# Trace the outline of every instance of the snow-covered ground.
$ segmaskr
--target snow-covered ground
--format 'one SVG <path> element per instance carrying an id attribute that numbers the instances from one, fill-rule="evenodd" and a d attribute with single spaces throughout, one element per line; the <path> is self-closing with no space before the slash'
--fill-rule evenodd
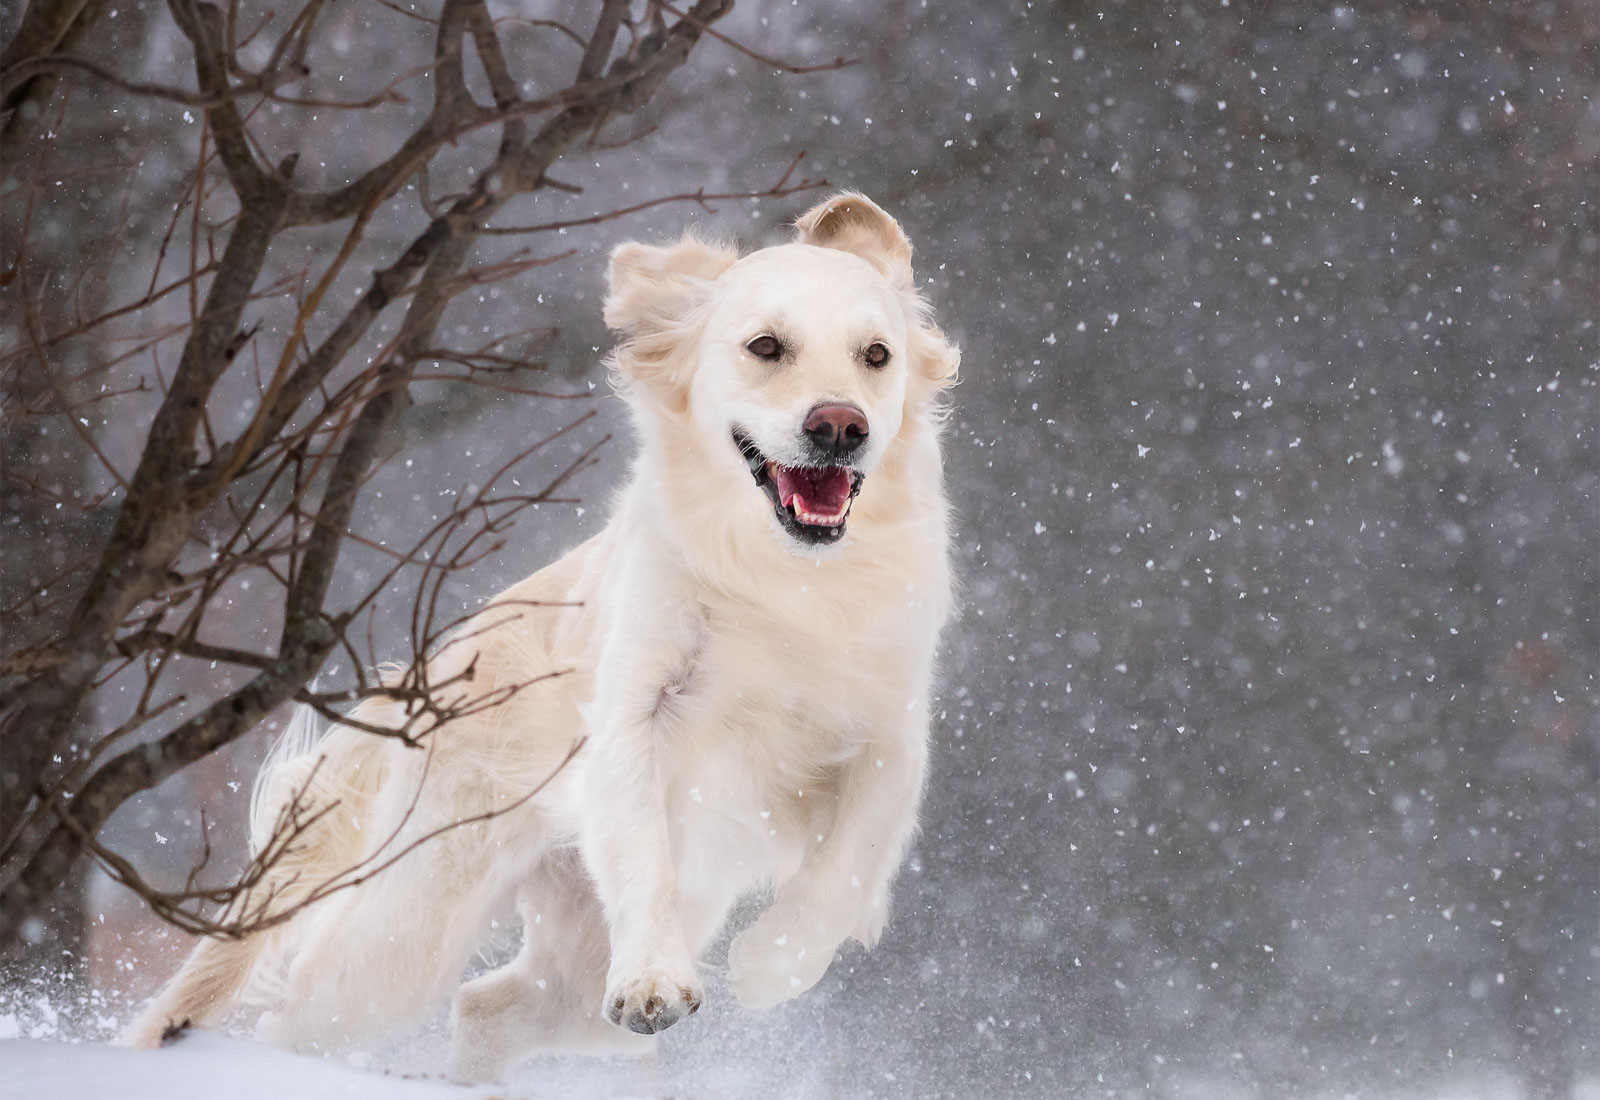
<path id="1" fill-rule="evenodd" d="M 645 1058 L 541 1056 L 515 1069 L 505 1084 L 472 1086 L 446 1080 L 448 1025 L 443 1010 L 412 1032 L 345 1058 L 292 1054 L 237 1036 L 248 1032 L 248 1012 L 235 1015 L 220 1032 L 193 1030 L 159 1051 L 132 1051 L 108 1045 L 134 1007 L 123 997 L 39 974 L 24 982 L 0 980 L 0 1100 L 577 1100 L 801 1098 L 958 1097 L 968 1100 L 1021 1096 L 1177 1100 L 1529 1100 L 1523 1083 L 1513 1073 L 1460 1067 L 1431 1078 L 1415 1071 L 1384 1085 L 1380 1078 L 1330 1067 L 1320 1083 L 1294 1087 L 1169 1057 L 1169 1070 L 1131 1091 L 1107 1082 L 1064 1092 L 1051 1085 L 1053 1051 L 1041 1055 L 1014 1048 L 1011 1074 L 980 1084 L 950 1080 L 928 1066 L 926 1045 L 914 1018 L 872 1020 L 879 1043 L 874 1059 L 852 1062 L 838 1056 L 845 1029 L 862 1024 L 861 1017 L 848 1011 L 844 991 L 863 976 L 847 963 L 808 997 L 765 1013 L 749 1013 L 732 1004 L 720 972 L 708 969 L 708 1003 L 691 1024 L 663 1035 L 654 1054 Z M 1600 1077 L 1589 1075 L 1561 1100 L 1600 1100 Z M 976 1053 L 987 1039 L 977 1027 L 963 1052 Z"/>
<path id="2" fill-rule="evenodd" d="M 355 1069 L 329 1060 L 278 1051 L 250 1041 L 197 1032 L 160 1051 L 132 1051 L 100 1044 L 21 1039 L 0 1043 L 0 1098 L 11 1100 L 211 1100 L 223 1095 L 230 1100 L 465 1100 L 510 1094 L 438 1081 L 379 1075 Z"/>
<path id="3" fill-rule="evenodd" d="M 99 1044 L 37 1039 L 0 1040 L 0 1100 L 251 1100 L 511 1100 L 596 1094 L 565 1068 L 505 1087 L 467 1086 L 439 1080 L 368 1072 L 327 1059 L 283 1052 L 246 1040 L 198 1031 L 160 1051 L 132 1051 Z M 1433 1088 L 1398 1091 L 1381 1100 L 1520 1100 L 1522 1094 L 1508 1079 L 1443 1082 Z M 1231 1083 L 1199 1080 L 1175 1087 L 1165 1094 L 1173 1100 L 1254 1100 L 1259 1094 Z M 640 1088 L 599 1094 L 614 1097 L 684 1095 L 669 1082 L 659 1079 L 652 1085 L 649 1063 L 639 1064 Z M 1574 1090 L 1573 1100 L 1600 1100 L 1600 1081 L 1590 1081 Z M 1359 1095 L 1365 1100 L 1379 1100 L 1366 1092 L 1318 1095 L 1304 1100 L 1338 1100 Z M 859 1095 L 847 1082 L 840 1082 L 839 1096 Z M 717 1095 L 743 1095 L 719 1090 Z"/>

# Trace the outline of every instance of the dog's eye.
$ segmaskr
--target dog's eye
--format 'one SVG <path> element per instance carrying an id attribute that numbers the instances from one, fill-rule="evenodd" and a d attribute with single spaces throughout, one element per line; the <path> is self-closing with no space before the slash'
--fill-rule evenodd
<path id="1" fill-rule="evenodd" d="M 761 335 L 750 341 L 746 346 L 746 350 L 758 358 L 770 361 L 780 358 L 784 350 L 782 343 L 772 335 Z"/>
<path id="2" fill-rule="evenodd" d="M 884 366 L 890 359 L 889 349 L 881 342 L 874 342 L 865 349 L 863 354 L 867 364 L 875 368 Z"/>

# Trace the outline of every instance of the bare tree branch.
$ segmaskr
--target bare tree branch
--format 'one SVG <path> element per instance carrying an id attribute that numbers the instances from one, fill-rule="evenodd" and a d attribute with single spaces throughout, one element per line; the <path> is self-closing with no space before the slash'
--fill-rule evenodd
<path id="1" fill-rule="evenodd" d="M 77 300 L 91 273 L 80 270 L 63 298 L 35 246 L 34 212 L 48 175 L 62 185 L 74 175 L 47 169 L 57 137 L 44 141 L 28 182 L 18 249 L 2 280 L 24 305 L 23 343 L 0 351 L 0 368 L 27 385 L 6 391 L 6 416 L 67 419 L 80 449 L 112 460 L 82 412 L 143 393 L 153 400 L 137 465 L 114 493 L 78 500 L 36 477 L 7 470 L 7 481 L 105 523 L 95 557 L 66 563 L 59 625 L 0 653 L 0 947 L 15 939 L 84 852 L 178 928 L 234 936 L 284 921 L 297 909 L 260 890 L 270 868 L 327 808 L 294 804 L 243 873 L 221 886 L 196 885 L 213 846 L 202 815 L 200 860 L 177 891 L 159 889 L 98 835 L 118 806 L 234 740 L 292 700 L 355 730 L 425 748 L 433 730 L 494 708 L 563 669 L 516 684 L 474 687 L 475 660 L 445 676 L 431 662 L 528 610 L 501 603 L 479 616 L 450 616 L 450 582 L 504 546 L 512 521 L 530 506 L 570 499 L 566 485 L 610 438 L 587 445 L 538 491 L 505 495 L 494 488 L 526 457 L 591 421 L 587 412 L 521 450 L 403 549 L 388 547 L 356 529 L 361 492 L 391 450 L 415 380 L 450 380 L 548 399 L 582 396 L 516 381 L 536 364 L 508 343 L 535 333 L 502 334 L 466 351 L 436 337 L 443 312 L 469 289 L 516 279 L 571 254 L 499 253 L 471 262 L 480 238 L 592 226 L 670 202 L 774 198 L 823 184 L 796 178 L 800 157 L 766 190 L 674 194 L 581 218 L 490 229 L 509 201 L 540 189 L 581 192 L 551 172 L 576 142 L 597 153 L 653 134 L 653 125 L 610 147 L 597 137 L 607 122 L 640 109 L 731 6 L 731 0 L 701 0 L 683 12 L 654 2 L 635 24 L 627 0 L 602 0 L 587 38 L 551 20 L 495 19 L 485 0 L 443 0 L 436 19 L 401 12 L 433 28 L 432 60 L 351 101 L 280 92 L 306 75 L 329 9 L 319 0 L 242 30 L 235 2 L 166 0 L 166 11 L 193 51 L 194 87 L 129 80 L 78 47 L 104 0 L 34 0 L 0 59 L 0 94 L 11 112 L 0 148 L 20 150 L 60 79 L 87 75 L 85 97 L 152 99 L 204 110 L 187 174 L 162 202 L 144 294 L 114 307 Z M 433 103 L 399 146 L 341 186 L 315 191 L 295 185 L 296 157 L 268 153 L 261 111 L 311 106 L 359 112 L 396 99 L 404 83 L 427 74 Z M 500 33 L 511 24 L 555 29 L 584 47 L 569 85 L 528 97 Z M 381 594 L 409 583 L 409 666 L 375 678 L 374 614 Z M 457 193 L 436 203 L 426 196 L 429 168 L 444 151 L 493 126 L 499 139 Z M 220 610 L 232 588 L 261 578 L 271 587 L 274 638 L 234 638 Z M 427 224 L 397 246 L 373 240 L 374 220 L 404 202 L 402 187 L 417 178 Z M 355 546 L 388 559 L 377 578 L 336 607 L 331 601 L 341 552 Z M 327 256 L 280 270 L 285 233 L 348 221 Z M 306 904 L 369 879 L 440 830 L 297 892 Z M 406 714 L 399 730 L 334 708 L 371 697 L 390 700 Z M 347 660 L 354 684 L 332 693 L 306 687 L 335 654 Z M 112 681 L 134 685 L 102 727 L 83 716 Z M 464 65 L 469 40 L 494 102 L 475 102 Z M 47 613 L 53 602 L 38 595 L 0 610 L 0 619 Z M 243 384 L 254 401 L 236 420 L 214 414 Z M 132 384 L 83 388 L 143 360 L 149 364 Z M 339 300 L 357 264 L 366 264 L 363 293 Z M 535 792 L 447 828 L 476 824 L 520 805 Z M 282 327 L 245 314 L 258 308 L 293 312 Z M 118 252 L 128 221 L 128 197 L 105 252 Z M 198 691 L 181 675 L 198 664 L 215 672 Z M 253 39 L 268 58 L 254 69 L 239 54 Z M 102 344 L 111 350 L 65 365 L 75 351 Z"/>

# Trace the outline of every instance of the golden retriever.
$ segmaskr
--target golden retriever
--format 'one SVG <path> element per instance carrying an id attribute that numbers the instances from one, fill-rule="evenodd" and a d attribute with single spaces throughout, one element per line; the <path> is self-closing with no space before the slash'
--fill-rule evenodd
<path id="1" fill-rule="evenodd" d="M 696 961 L 741 895 L 770 888 L 772 905 L 733 941 L 727 962 L 733 993 L 747 1007 L 770 1007 L 815 985 L 847 937 L 872 946 L 885 924 L 891 882 L 913 831 L 925 773 L 935 645 L 951 604 L 947 504 L 940 451 L 941 397 L 960 362 L 914 285 L 910 243 L 893 218 L 860 194 L 838 194 L 799 218 L 796 241 L 746 254 L 690 236 L 670 245 L 622 244 L 611 256 L 605 322 L 622 337 L 610 365 L 636 424 L 639 446 L 605 531 L 503 594 L 429 661 L 438 682 L 474 663 L 474 692 L 565 672 L 425 735 L 423 750 L 347 726 L 276 756 L 259 781 L 253 828 L 261 845 L 295 797 L 328 810 L 272 873 L 273 906 L 289 906 L 331 876 L 440 827 L 500 807 L 508 812 L 439 834 L 369 880 L 308 907 L 279 928 L 237 941 L 204 939 L 169 985 L 129 1026 L 123 1041 L 153 1046 L 171 1023 L 216 1021 L 272 957 L 279 964 L 278 1005 L 259 1025 L 265 1038 L 295 1048 L 332 1049 L 421 1016 L 458 983 L 493 907 L 514 895 L 524 930 L 515 960 L 461 987 L 455 1002 L 456 1072 L 489 1079 L 537 1048 L 604 1050 L 637 1046 L 699 1008 L 703 994 Z M 355 712 L 364 725 L 403 726 L 398 705 L 369 701 Z"/>

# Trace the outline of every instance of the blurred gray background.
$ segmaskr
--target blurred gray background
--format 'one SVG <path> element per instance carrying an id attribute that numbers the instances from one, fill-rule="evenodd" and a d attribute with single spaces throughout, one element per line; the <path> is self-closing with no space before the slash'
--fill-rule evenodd
<path id="1" fill-rule="evenodd" d="M 1600 712 L 1595 428 L 1600 260 L 1600 13 L 1587 2 L 864 3 L 744 4 L 721 28 L 752 49 L 798 61 L 857 60 L 842 70 L 788 76 L 710 40 L 627 133 L 660 125 L 639 143 L 561 168 L 582 195 L 540 194 L 507 220 L 580 216 L 673 191 L 765 189 L 800 150 L 808 173 L 871 195 L 900 219 L 917 246 L 918 275 L 965 358 L 946 439 L 964 605 L 946 640 L 925 821 L 880 948 L 846 950 L 820 988 L 760 1018 L 728 1006 L 713 953 L 711 1010 L 665 1036 L 656 1066 L 536 1062 L 517 1084 L 575 1096 L 625 1089 L 677 1096 L 1110 1096 L 1577 1095 L 1600 1074 Z M 593 406 L 600 417 L 526 470 L 537 481 L 610 432 L 617 436 L 576 484 L 586 504 L 529 513 L 508 546 L 450 589 L 465 609 L 597 530 L 629 454 L 626 417 L 605 390 L 600 315 L 605 252 L 623 238 L 664 238 L 691 222 L 754 246 L 775 241 L 815 194 L 778 200 L 667 207 L 539 243 L 576 256 L 452 308 L 443 331 L 465 344 L 537 325 L 561 328 L 538 352 L 575 404 L 419 386 L 402 451 L 367 491 L 363 532 L 401 542 L 535 437 Z M 125 811 L 111 832 L 122 851 L 175 873 L 196 850 L 200 803 L 237 847 L 246 783 L 270 730 Z M 114 151 L 140 182 L 126 248 L 129 271 L 145 271 L 193 160 L 193 130 L 168 106 L 137 108 L 167 136 L 152 146 L 106 114 L 72 156 Z M 425 30 L 366 0 L 336 6 L 335 56 L 315 69 L 324 90 L 377 87 L 429 54 Z M 303 182 L 333 182 L 394 147 L 427 96 L 347 131 L 338 117 L 259 126 L 278 150 L 301 149 Z M 179 79 L 190 58 L 160 6 L 140 4 L 109 24 L 98 54 L 135 77 Z M 112 889 L 94 888 L 102 986 L 147 990 L 163 949 Z M 57 197 L 43 215 L 67 251 L 109 204 Z M 512 38 L 528 71 L 576 62 L 572 45 L 534 28 Z M 94 425 L 113 458 L 137 455 L 139 417 Z M 587 5 L 510 0 L 497 13 L 588 20 Z M 354 550 L 343 559 L 351 592 L 376 564 Z M 307 254 L 338 238 L 306 231 Z"/>

